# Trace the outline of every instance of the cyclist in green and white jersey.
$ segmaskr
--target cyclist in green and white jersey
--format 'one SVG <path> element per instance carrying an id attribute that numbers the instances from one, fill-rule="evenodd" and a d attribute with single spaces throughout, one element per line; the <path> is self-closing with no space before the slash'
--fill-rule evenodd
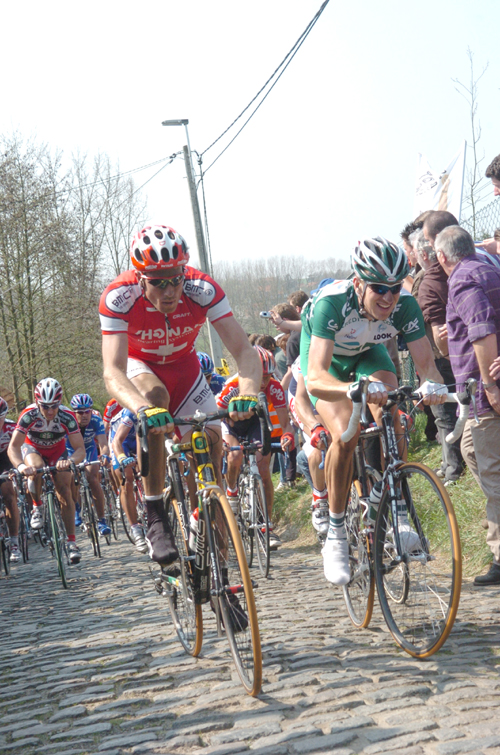
<path id="1" fill-rule="evenodd" d="M 370 382 L 367 399 L 375 421 L 380 422 L 380 407 L 387 402 L 387 391 L 397 387 L 395 369 L 384 343 L 399 333 L 403 334 L 421 380 L 420 390 L 426 404 L 443 403 L 448 392 L 435 365 L 431 346 L 426 336 L 422 314 L 417 301 L 401 287 L 408 272 L 408 264 L 404 250 L 383 238 L 377 237 L 360 242 L 351 259 L 355 275 L 352 280 L 334 282 L 321 288 L 305 306 L 302 313 L 303 324 L 300 350 L 301 366 L 312 401 L 332 437 L 325 464 L 330 514 L 328 536 L 322 551 L 326 579 L 337 585 L 347 584 L 350 577 L 344 513 L 352 476 L 352 458 L 359 432 L 347 443 L 342 442 L 340 436 L 347 428 L 352 411 L 351 393 L 360 377 L 369 376 Z M 415 535 L 408 522 L 406 536 L 408 550 Z M 403 435 L 397 411 L 394 415 L 396 433 Z"/>

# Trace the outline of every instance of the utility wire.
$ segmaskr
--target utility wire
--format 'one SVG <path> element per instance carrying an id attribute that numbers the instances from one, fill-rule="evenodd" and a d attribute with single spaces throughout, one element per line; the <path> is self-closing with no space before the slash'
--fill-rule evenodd
<path id="1" fill-rule="evenodd" d="M 234 141 L 254 115 L 272 90 L 300 48 L 328 4 L 329 0 L 325 0 L 319 10 L 282 61 L 263 86 L 250 102 L 231 124 L 226 128 L 224 132 L 201 153 L 201 157 L 212 148 L 238 121 L 258 98 L 277 74 L 282 69 L 273 84 L 238 132 L 235 136 L 218 156 L 208 167 L 205 172 L 212 166 Z"/>

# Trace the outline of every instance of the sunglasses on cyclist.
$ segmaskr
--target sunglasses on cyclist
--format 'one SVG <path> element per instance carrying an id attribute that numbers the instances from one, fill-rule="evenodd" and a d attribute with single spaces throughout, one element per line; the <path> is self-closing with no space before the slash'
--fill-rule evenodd
<path id="1" fill-rule="evenodd" d="M 85 414 L 89 414 L 93 411 L 90 409 L 79 409 L 75 410 L 76 414 L 87 415 Z"/>
<path id="2" fill-rule="evenodd" d="M 57 409 L 60 405 L 59 403 L 55 404 L 50 404 L 42 402 L 38 402 L 38 406 L 46 410 Z"/>
<path id="3" fill-rule="evenodd" d="M 175 288 L 183 282 L 185 278 L 183 273 L 176 276 L 168 278 L 151 278 L 147 276 L 140 276 L 149 283 L 156 288 L 163 289 L 167 288 L 170 285 Z"/>
<path id="4" fill-rule="evenodd" d="M 368 284 L 368 288 L 376 294 L 379 295 L 384 295 L 390 291 L 394 296 L 400 293 L 402 289 L 403 285 L 402 283 L 392 286 L 381 284 Z"/>

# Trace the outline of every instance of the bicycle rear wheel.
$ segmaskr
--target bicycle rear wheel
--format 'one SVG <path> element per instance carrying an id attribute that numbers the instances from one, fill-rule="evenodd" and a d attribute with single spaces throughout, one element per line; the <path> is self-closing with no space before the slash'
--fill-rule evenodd
<path id="1" fill-rule="evenodd" d="M 55 556 L 57 561 L 59 574 L 64 588 L 67 589 L 68 585 L 66 575 L 66 566 L 69 562 L 68 560 L 66 540 L 66 532 L 58 506 L 58 504 L 55 500 L 54 493 L 47 493 L 47 503 L 49 514 L 50 523 L 52 535 L 52 542 Z"/>
<path id="2" fill-rule="evenodd" d="M 196 605 L 193 591 L 192 572 L 192 558 L 189 551 L 188 544 L 182 524 L 180 507 L 185 505 L 172 497 L 169 503 L 168 517 L 179 553 L 180 558 L 179 575 L 171 576 L 172 572 L 162 572 L 163 593 L 167 598 L 174 626 L 180 641 L 187 653 L 194 657 L 198 656 L 201 650 L 203 637 L 203 622 L 201 605 Z M 187 510 L 184 509 L 185 522 L 189 527 L 189 519 L 187 515 Z"/>
<path id="3" fill-rule="evenodd" d="M 254 538 L 257 554 L 257 559 L 260 571 L 263 576 L 267 578 L 269 571 L 270 562 L 269 527 L 269 522 L 267 510 L 267 503 L 263 483 L 260 477 L 254 476 L 253 503 L 252 520 L 254 525 Z"/>
<path id="4" fill-rule="evenodd" d="M 407 509 L 411 532 L 399 521 L 398 528 L 401 550 L 401 562 L 397 558 L 397 549 L 389 497 L 387 492 L 381 501 L 375 529 L 375 575 L 380 604 L 389 629 L 398 645 L 415 658 L 428 658 L 441 648 L 452 629 L 460 600 L 462 564 L 459 531 L 453 507 L 446 489 L 436 475 L 424 465 L 415 463 L 401 465 L 398 470 L 401 493 Z"/>
<path id="5" fill-rule="evenodd" d="M 262 679 L 262 656 L 260 638 L 254 594 L 248 566 L 235 519 L 225 495 L 219 490 L 215 489 L 210 491 L 204 512 L 208 525 L 211 529 L 211 539 L 221 588 L 221 592 L 217 598 L 225 630 L 238 674 L 246 691 L 254 697 L 260 692 Z"/>
<path id="6" fill-rule="evenodd" d="M 360 501 L 360 486 L 356 480 L 351 487 L 347 504 L 345 520 L 349 550 L 350 580 L 348 584 L 343 586 L 343 594 L 350 619 L 356 627 L 365 628 L 369 625 L 373 611 L 374 597 L 374 583 L 370 541 L 363 516 L 364 508 Z"/>

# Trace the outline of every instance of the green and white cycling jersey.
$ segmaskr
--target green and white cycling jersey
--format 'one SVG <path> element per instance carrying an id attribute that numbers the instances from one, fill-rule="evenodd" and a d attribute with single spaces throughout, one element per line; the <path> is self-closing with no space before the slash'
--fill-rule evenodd
<path id="1" fill-rule="evenodd" d="M 415 298 L 403 289 L 398 302 L 390 317 L 383 321 L 372 321 L 360 315 L 358 298 L 355 292 L 353 282 L 348 280 L 334 282 L 323 287 L 306 304 L 302 312 L 302 330 L 300 351 L 302 372 L 306 375 L 311 337 L 316 336 L 334 341 L 333 357 L 353 357 L 389 340 L 401 333 L 408 343 L 419 339 L 425 336 L 425 328 L 421 310 Z"/>

